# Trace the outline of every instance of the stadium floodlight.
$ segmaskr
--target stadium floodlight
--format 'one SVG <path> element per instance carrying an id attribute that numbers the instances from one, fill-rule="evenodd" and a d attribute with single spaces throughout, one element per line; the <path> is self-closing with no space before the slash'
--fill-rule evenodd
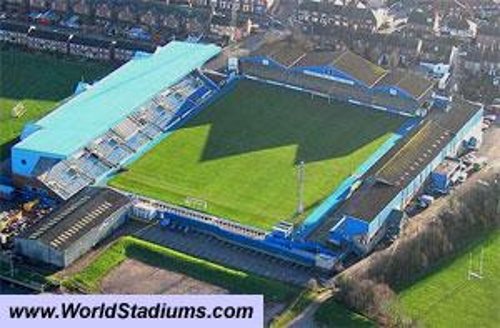
<path id="1" fill-rule="evenodd" d="M 304 202 L 303 197 L 304 187 L 304 183 L 305 175 L 304 177 L 305 171 L 304 173 L 305 165 L 304 161 L 301 161 L 298 167 L 298 203 L 297 212 L 299 215 L 304 213 Z"/>

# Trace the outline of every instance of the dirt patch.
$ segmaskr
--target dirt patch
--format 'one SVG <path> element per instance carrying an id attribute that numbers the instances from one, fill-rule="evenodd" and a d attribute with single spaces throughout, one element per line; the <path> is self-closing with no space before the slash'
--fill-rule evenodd
<path id="1" fill-rule="evenodd" d="M 101 283 L 101 292 L 107 294 L 227 294 L 228 291 L 220 287 L 197 280 L 182 274 L 148 265 L 136 260 L 128 259 L 115 268 L 105 277 Z"/>

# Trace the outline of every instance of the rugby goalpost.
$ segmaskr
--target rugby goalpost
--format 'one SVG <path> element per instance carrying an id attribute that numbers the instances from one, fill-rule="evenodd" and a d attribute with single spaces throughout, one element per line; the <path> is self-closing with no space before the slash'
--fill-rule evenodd
<path id="1" fill-rule="evenodd" d="M 11 113 L 11 117 L 15 118 L 19 118 L 23 116 L 27 111 L 26 107 L 24 106 L 23 102 L 19 102 L 12 108 Z"/>
<path id="2" fill-rule="evenodd" d="M 480 280 L 484 278 L 483 272 L 484 266 L 484 246 L 481 250 L 479 261 L 479 267 L 475 266 L 473 262 L 473 258 L 472 253 L 469 253 L 469 257 L 468 276 L 468 280 L 476 279 Z"/>

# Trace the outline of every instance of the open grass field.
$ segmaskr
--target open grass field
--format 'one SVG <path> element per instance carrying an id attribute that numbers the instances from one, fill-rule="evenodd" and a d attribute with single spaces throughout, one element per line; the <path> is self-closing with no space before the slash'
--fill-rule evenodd
<path id="1" fill-rule="evenodd" d="M 77 83 L 82 80 L 90 83 L 108 73 L 113 69 L 107 64 L 84 61 L 74 59 L 70 60 L 58 58 L 47 54 L 39 54 L 27 53 L 17 50 L 3 48 L 5 49 L 0 49 L 0 160 L 7 156 L 9 147 L 19 135 L 26 123 L 38 119 L 55 107 L 58 102 L 72 94 Z M 21 101 L 27 110 L 26 114 L 19 118 L 11 117 L 11 110 Z"/>
<path id="2" fill-rule="evenodd" d="M 97 292 L 102 281 L 112 270 L 128 259 L 132 259 L 146 264 L 155 267 L 180 273 L 201 281 L 221 287 L 234 294 L 264 294 L 266 301 L 279 302 L 288 301 L 299 293 L 299 289 L 276 281 L 270 280 L 251 274 L 229 268 L 157 245 L 132 237 L 122 237 L 113 245 L 101 254 L 87 267 L 67 280 L 63 284 L 67 286 L 79 286 L 90 292 Z"/>
<path id="3" fill-rule="evenodd" d="M 325 199 L 329 194 L 382 144 L 404 122 L 403 118 L 340 102 L 329 103 L 325 100 L 302 93 L 251 81 L 240 81 L 234 90 L 217 101 L 133 164 L 127 170 L 110 181 L 110 185 L 184 206 L 187 197 L 203 200 L 207 205 L 206 212 L 269 230 L 279 220 L 300 221 L 305 216 L 295 217 L 298 200 L 297 184 L 298 166 L 301 161 L 305 161 L 304 199 L 306 214 Z"/>
<path id="4" fill-rule="evenodd" d="M 402 303 L 409 315 L 419 320 L 427 327 L 497 327 L 500 322 L 500 231 L 496 231 L 485 240 L 455 259 L 439 268 L 433 273 L 401 292 L 400 297 Z M 469 264 L 469 254 L 473 253 L 473 266 L 476 272 L 479 271 L 480 252 L 484 247 L 484 279 L 467 280 L 467 275 Z"/>

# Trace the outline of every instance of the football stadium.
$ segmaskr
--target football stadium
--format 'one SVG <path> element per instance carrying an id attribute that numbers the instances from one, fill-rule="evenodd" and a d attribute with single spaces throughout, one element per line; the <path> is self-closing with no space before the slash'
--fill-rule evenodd
<path id="1" fill-rule="evenodd" d="M 371 63 L 349 51 L 317 51 L 303 48 L 286 40 L 265 46 L 249 56 L 229 59 L 227 68 L 222 71 L 208 71 L 205 64 L 220 54 L 218 46 L 174 41 L 150 54 L 137 53 L 132 60 L 93 85 L 81 84 L 77 93 L 39 121 L 26 125 L 17 144 L 12 149 L 12 170 L 15 183 L 29 191 L 64 202 L 70 202 L 93 186 L 107 186 L 130 198 L 130 215 L 145 220 L 159 221 L 163 226 L 183 227 L 207 232 L 219 238 L 303 265 L 330 269 L 349 252 L 368 253 L 380 239 L 389 218 L 401 213 L 441 162 L 481 143 L 482 107 L 459 99 L 436 100 L 432 81 L 418 75 L 399 70 L 388 71 Z"/>
<path id="2" fill-rule="evenodd" d="M 112 180 L 110 185 L 180 205 L 189 205 L 186 200 L 199 200 L 200 209 L 212 214 L 268 230 L 282 220 L 297 223 L 327 196 L 393 134 L 403 122 L 403 118 L 336 101 L 331 101 L 259 82 L 243 80 L 236 82 L 233 89 L 180 128 L 175 133 Z M 298 175 L 302 162 L 304 173 L 303 190 L 304 216 L 298 213 L 299 200 Z"/>

